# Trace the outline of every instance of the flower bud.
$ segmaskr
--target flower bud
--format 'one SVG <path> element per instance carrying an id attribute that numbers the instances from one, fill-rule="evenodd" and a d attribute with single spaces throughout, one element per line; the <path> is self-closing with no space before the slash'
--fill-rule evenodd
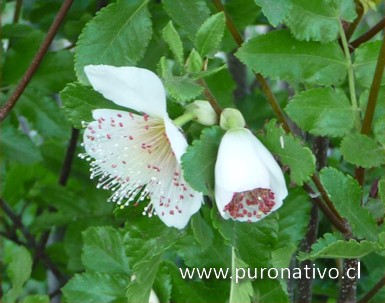
<path id="1" fill-rule="evenodd" d="M 217 124 L 218 120 L 218 119 L 217 115 L 212 107 L 208 101 L 200 100 L 196 100 L 186 106 L 186 113 L 193 113 L 195 116 L 194 120 L 203 125 L 209 126 L 212 125 Z"/>
<path id="2" fill-rule="evenodd" d="M 242 115 L 239 110 L 231 108 L 227 108 L 222 111 L 220 119 L 220 126 L 225 130 L 230 130 L 239 128 L 243 128 L 245 125 L 245 121 Z"/>

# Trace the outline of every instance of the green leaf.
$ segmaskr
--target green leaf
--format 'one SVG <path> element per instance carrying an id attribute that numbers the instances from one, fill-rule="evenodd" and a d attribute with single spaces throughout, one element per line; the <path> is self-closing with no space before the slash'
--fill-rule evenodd
<path id="1" fill-rule="evenodd" d="M 12 252 L 7 268 L 7 273 L 12 284 L 12 288 L 6 293 L 2 299 L 2 302 L 7 303 L 11 303 L 16 302 L 18 297 L 22 294 L 22 288 L 24 284 L 30 277 L 32 269 L 32 258 L 30 253 L 25 247 L 21 246 L 15 246 L 15 248 Z"/>
<path id="2" fill-rule="evenodd" d="M 83 69 L 86 66 L 92 64 L 105 64 L 119 66 L 130 66 L 134 65 L 143 57 L 152 34 L 152 26 L 150 17 L 147 8 L 148 0 L 143 1 L 141 0 L 123 1 L 111 4 L 102 10 L 87 24 L 78 40 L 75 57 L 75 68 L 78 79 L 81 83 L 89 83 Z"/>
<path id="3" fill-rule="evenodd" d="M 337 39 L 339 35 L 340 19 L 348 22 L 352 22 L 356 16 L 354 1 L 348 0 L 320 0 L 316 1 L 300 0 L 291 0 L 292 6 L 285 18 L 285 23 L 297 39 L 302 40 L 311 40 L 324 42 L 329 42 Z"/>
<path id="4" fill-rule="evenodd" d="M 204 250 L 211 246 L 213 241 L 214 236 L 213 232 L 208 224 L 202 217 L 200 213 L 199 212 L 197 213 L 191 217 L 191 227 L 193 231 L 195 237 Z"/>
<path id="5" fill-rule="evenodd" d="M 33 143 L 29 137 L 15 129 L 9 124 L 3 124 L 1 129 L 2 133 L 0 137 L 0 148 L 2 156 L 9 160 L 12 160 L 20 163 L 29 164 L 43 160 L 40 151 L 37 146 Z"/>
<path id="6" fill-rule="evenodd" d="M 49 303 L 50 301 L 50 299 L 48 295 L 34 294 L 36 295 L 29 295 L 25 297 L 22 301 L 22 303 Z"/>
<path id="7" fill-rule="evenodd" d="M 83 239 L 84 243 L 82 257 L 82 261 L 87 270 L 97 272 L 113 274 L 123 274 L 129 275 L 128 258 L 126 255 L 125 247 L 123 243 L 123 238 L 119 231 L 111 227 L 92 227 L 83 232 Z"/>
<path id="8" fill-rule="evenodd" d="M 274 1 L 268 0 L 255 0 L 256 4 L 262 7 L 262 11 L 269 21 L 271 25 L 275 27 L 280 23 L 282 22 L 286 15 L 288 13 L 291 6 L 291 0 L 278 0 Z"/>
<path id="9" fill-rule="evenodd" d="M 355 179 L 348 175 L 346 175 L 334 168 L 323 168 L 320 174 L 320 179 L 327 193 L 340 215 L 348 220 L 355 236 L 372 241 L 377 241 L 378 236 L 376 223 L 373 217 L 369 213 L 369 211 L 361 207 L 361 188 Z"/>
<path id="10" fill-rule="evenodd" d="M 295 95 L 288 105 L 285 110 L 293 121 L 304 130 L 309 132 L 314 135 L 319 136 L 329 136 L 336 137 L 345 135 L 354 126 L 354 112 L 349 100 L 342 89 L 324 88 L 318 88 L 305 91 Z"/>
<path id="11" fill-rule="evenodd" d="M 163 0 L 162 3 L 166 11 L 177 25 L 181 27 L 187 34 L 188 38 L 192 41 L 194 41 L 196 33 L 205 20 L 209 17 L 210 11 L 207 6 L 206 1 L 202 0 L 187 1 L 183 0 Z"/>
<path id="12" fill-rule="evenodd" d="M 384 148 L 379 146 L 373 139 L 365 135 L 359 134 L 351 134 L 346 136 L 341 143 L 341 152 L 343 156 L 346 161 L 351 163 L 365 168 L 376 167 L 381 165 L 385 163 L 385 152 Z"/>
<path id="13" fill-rule="evenodd" d="M 385 179 L 380 179 L 382 180 L 379 180 L 378 186 L 378 190 L 379 196 L 381 199 L 385 207 Z"/>
<path id="14" fill-rule="evenodd" d="M 360 45 L 355 51 L 355 58 L 353 66 L 357 82 L 362 86 L 366 88 L 370 88 L 373 80 L 374 73 L 378 58 L 381 45 L 381 41 L 375 41 L 373 42 L 367 42 Z M 381 85 L 385 85 L 385 73 L 384 73 L 381 81 Z"/>
<path id="15" fill-rule="evenodd" d="M 88 122 L 93 120 L 92 115 L 92 110 L 100 108 L 119 109 L 123 109 L 112 102 L 105 99 L 102 95 L 95 91 L 90 87 L 82 85 L 78 83 L 72 83 L 67 85 L 63 91 L 61 91 L 60 96 L 62 100 L 63 104 L 63 110 L 68 120 L 72 123 L 74 127 L 79 129 L 83 127 L 82 125 L 82 121 Z"/>
<path id="16" fill-rule="evenodd" d="M 197 52 L 194 47 L 191 51 L 186 63 L 186 68 L 187 72 L 192 73 L 195 75 L 198 73 L 202 73 L 203 62 L 202 58 L 198 52 Z"/>
<path id="17" fill-rule="evenodd" d="M 298 258 L 300 261 L 309 260 L 314 260 L 320 258 L 335 258 L 333 259 L 345 258 L 349 259 L 360 258 L 370 253 L 380 249 L 379 243 L 364 240 L 359 242 L 354 239 L 350 239 L 349 241 L 337 239 L 331 234 L 325 234 L 322 238 L 318 239 L 316 243 L 312 245 L 312 249 L 310 253 L 300 252 Z"/>
<path id="18" fill-rule="evenodd" d="M 168 93 L 176 100 L 181 103 L 184 103 L 185 101 L 189 101 L 199 96 L 203 91 L 203 87 L 199 85 L 192 80 L 184 76 L 182 77 L 174 76 L 165 78 L 165 86 Z"/>
<path id="19" fill-rule="evenodd" d="M 174 27 L 172 22 L 171 20 L 163 30 L 162 32 L 163 38 L 169 46 L 178 63 L 182 66 L 184 62 L 183 55 L 183 45 L 180 37 L 178 33 Z"/>
<path id="20" fill-rule="evenodd" d="M 100 302 L 110 303 L 123 302 L 127 302 L 127 298 L 125 296 L 125 290 L 130 280 L 129 276 L 111 275 L 103 273 L 84 273 L 82 274 L 77 274 L 61 289 L 65 298 L 66 302 L 72 303 L 79 302 L 89 303 Z"/>
<path id="21" fill-rule="evenodd" d="M 256 297 L 256 301 L 260 303 L 271 303 L 273 302 L 288 303 L 290 302 L 289 297 L 287 293 L 282 287 L 282 285 L 279 280 L 275 279 L 275 280 L 264 278 L 266 279 L 258 279 L 258 280 L 255 286 L 257 295 Z"/>
<path id="22" fill-rule="evenodd" d="M 347 69 L 346 60 L 342 51 L 337 43 L 331 43 L 321 44 L 317 42 L 311 42 L 299 41 L 292 37 L 288 31 L 284 30 L 278 30 L 251 39 L 247 42 L 237 51 L 236 56 L 245 64 L 256 72 L 260 73 L 266 77 L 272 77 L 273 79 L 290 80 L 311 84 L 326 85 L 339 85 L 345 78 Z"/>
<path id="23" fill-rule="evenodd" d="M 195 45 L 200 55 L 204 58 L 218 50 L 224 34 L 225 24 L 225 16 L 223 12 L 221 12 L 216 14 L 209 17 L 202 25 L 197 32 L 195 41 Z"/>
<path id="24" fill-rule="evenodd" d="M 286 134 L 282 128 L 276 126 L 276 120 L 272 119 L 265 127 L 265 136 L 261 139 L 267 148 L 275 155 L 279 158 L 282 163 L 290 168 L 290 176 L 292 181 L 300 185 L 309 180 L 311 175 L 315 172 L 315 158 L 311 151 L 307 147 L 303 147 L 298 139 L 293 138 L 291 134 Z"/>
<path id="25" fill-rule="evenodd" d="M 205 128 L 202 132 L 200 139 L 193 142 L 193 144 L 188 147 L 186 152 L 182 157 L 182 164 L 185 180 L 196 190 L 206 195 L 213 194 L 214 188 L 214 174 L 216 158 L 221 138 L 223 136 L 223 132 L 217 125 L 209 128 Z"/>
<path id="26" fill-rule="evenodd" d="M 239 281 L 234 278 L 231 281 L 231 287 L 230 285 L 231 290 L 229 299 L 229 303 L 236 303 L 240 302 L 245 303 L 250 303 L 253 296 L 253 288 L 250 279 L 243 279 Z M 232 277 L 236 277 L 237 277 L 236 273 L 242 269 L 247 270 L 248 265 L 239 258 L 236 254 L 233 248 L 232 259 Z"/>

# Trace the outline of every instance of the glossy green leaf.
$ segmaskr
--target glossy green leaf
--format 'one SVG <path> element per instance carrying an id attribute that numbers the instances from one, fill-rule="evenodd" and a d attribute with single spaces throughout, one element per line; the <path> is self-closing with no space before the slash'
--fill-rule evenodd
<path id="1" fill-rule="evenodd" d="M 318 88 L 305 91 L 295 95 L 288 105 L 285 110 L 293 121 L 304 130 L 309 132 L 314 135 L 319 136 L 329 136 L 336 137 L 345 135 L 346 133 L 350 131 L 354 124 L 354 112 L 349 100 L 345 94 L 341 89 L 323 88 Z"/>
<path id="2" fill-rule="evenodd" d="M 362 86 L 369 89 L 372 83 L 375 69 L 378 58 L 381 45 L 381 41 L 374 41 L 372 42 L 367 42 L 360 45 L 355 51 L 355 58 L 353 67 L 354 69 L 357 82 Z M 385 72 L 382 77 L 381 84 L 384 85 L 385 83 Z"/>
<path id="3" fill-rule="evenodd" d="M 322 238 L 318 239 L 316 243 L 312 245 L 312 249 L 310 253 L 301 252 L 298 257 L 299 261 L 308 260 L 306 259 L 313 260 L 320 258 L 331 258 L 335 259 L 344 258 L 350 259 L 361 258 L 366 255 L 372 252 L 380 249 L 379 244 L 375 242 L 365 241 L 366 240 L 358 242 L 358 241 L 354 239 L 350 239 L 349 241 L 335 238 L 335 236 L 331 234 L 325 234 Z"/>
<path id="4" fill-rule="evenodd" d="M 184 58 L 183 51 L 183 45 L 180 37 L 178 33 L 174 27 L 172 22 L 171 20 L 163 30 L 162 32 L 163 38 L 166 42 L 171 50 L 177 61 L 180 65 L 183 65 Z"/>
<path id="5" fill-rule="evenodd" d="M 346 60 L 342 51 L 337 43 L 327 43 L 323 44 L 316 42 L 299 41 L 292 37 L 288 31 L 284 30 L 278 30 L 251 39 L 247 42 L 237 51 L 236 56 L 245 64 L 256 72 L 260 73 L 266 77 L 270 77 L 274 79 L 289 80 L 311 84 L 326 85 L 338 85 L 344 80 L 347 72 Z"/>
<path id="6" fill-rule="evenodd" d="M 111 227 L 92 227 L 83 232 L 83 239 L 84 243 L 82 257 L 82 262 L 87 270 L 96 272 L 114 274 L 124 274 L 129 275 L 128 259 L 123 241 L 123 237 L 118 230 Z"/>
<path id="7" fill-rule="evenodd" d="M 196 35 L 195 44 L 198 52 L 202 57 L 206 57 L 211 54 L 218 50 L 224 34 L 225 24 L 225 16 L 223 12 L 220 12 L 208 18 L 202 25 L 199 29 Z"/>
<path id="8" fill-rule="evenodd" d="M 329 42 L 337 39 L 339 36 L 340 19 L 348 22 L 352 22 L 356 16 L 354 1 L 348 0 L 320 0 L 316 1 L 300 0 L 291 0 L 292 5 L 285 19 L 285 23 L 289 28 L 295 37 L 300 40 L 309 40 L 325 42 Z"/>
<path id="9" fill-rule="evenodd" d="M 286 134 L 282 128 L 276 126 L 276 122 L 273 118 L 269 123 L 265 125 L 265 136 L 261 139 L 265 145 L 273 154 L 279 158 L 282 163 L 290 168 L 290 174 L 291 180 L 299 185 L 301 185 L 308 180 L 315 170 L 315 158 L 311 151 L 307 147 L 303 147 L 298 139 L 293 138 L 293 136 Z"/>
<path id="10" fill-rule="evenodd" d="M 127 298 L 125 296 L 125 290 L 130 280 L 129 276 L 111 275 L 104 273 L 84 273 L 82 274 L 77 274 L 61 289 L 63 293 L 65 300 L 70 303 L 81 302 L 87 303 L 100 302 L 112 303 L 119 302 L 127 302 Z"/>
<path id="11" fill-rule="evenodd" d="M 370 215 L 368 210 L 364 209 L 361 205 L 361 188 L 355 179 L 348 175 L 346 175 L 334 168 L 324 168 L 320 174 L 320 179 L 327 193 L 340 215 L 348 220 L 355 236 L 359 238 L 365 238 L 371 241 L 377 241 L 378 236 L 377 231 L 377 226 L 374 218 Z"/>
<path id="12" fill-rule="evenodd" d="M 203 87 L 199 85 L 193 80 L 184 76 L 183 77 L 175 76 L 170 76 L 165 79 L 165 86 L 168 93 L 178 102 L 183 104 L 185 101 L 189 101 L 193 99 L 198 97 L 203 91 Z"/>
<path id="13" fill-rule="evenodd" d="M 87 24 L 78 40 L 75 55 L 75 68 L 78 79 L 81 83 L 89 83 L 84 72 L 84 67 L 91 64 L 104 64 L 118 66 L 130 66 L 134 65 L 143 57 L 152 34 L 152 23 L 147 8 L 148 0 L 144 1 L 140 0 L 124 1 L 123 0 L 111 4 L 102 10 Z"/>
<path id="14" fill-rule="evenodd" d="M 162 3 L 166 11 L 177 25 L 181 27 L 187 34 L 188 38 L 192 41 L 194 41 L 196 33 L 205 20 L 209 17 L 210 11 L 206 3 L 206 1 L 202 0 L 187 1 L 181 0 L 163 0 Z"/>
<path id="15" fill-rule="evenodd" d="M 217 125 L 209 128 L 204 129 L 199 140 L 194 141 L 193 144 L 188 147 L 186 152 L 182 157 L 182 165 L 185 179 L 194 189 L 207 195 L 213 193 L 214 187 L 214 174 L 216 158 L 221 138 L 223 135 L 223 131 Z"/>
<path id="16" fill-rule="evenodd" d="M 345 160 L 355 165 L 367 168 L 380 166 L 385 163 L 385 152 L 384 148 L 378 145 L 375 140 L 365 135 L 359 134 L 351 134 L 346 136 L 341 143 L 341 152 Z"/>
<path id="17" fill-rule="evenodd" d="M 255 0 L 256 4 L 262 7 L 262 11 L 264 15 L 268 18 L 269 22 L 275 27 L 281 23 L 287 14 L 291 6 L 291 0 L 279 0 L 275 1 L 265 0 Z"/>
<path id="18" fill-rule="evenodd" d="M 104 98 L 102 95 L 95 91 L 90 87 L 82 85 L 78 83 L 70 83 L 66 87 L 60 94 L 63 104 L 63 110 L 68 120 L 72 123 L 75 128 L 82 128 L 82 121 L 89 122 L 93 120 L 92 115 L 92 110 L 101 108 L 118 109 L 123 109 L 114 103 Z"/>

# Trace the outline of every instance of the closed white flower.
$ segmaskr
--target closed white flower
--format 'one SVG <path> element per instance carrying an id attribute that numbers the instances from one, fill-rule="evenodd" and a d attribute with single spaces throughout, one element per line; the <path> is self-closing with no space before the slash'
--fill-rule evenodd
<path id="1" fill-rule="evenodd" d="M 215 197 L 217 206 L 223 218 L 249 222 L 256 222 L 282 206 L 282 202 L 288 193 L 283 174 L 279 166 L 273 156 L 266 148 L 249 130 L 242 127 L 237 127 L 227 131 L 221 141 L 215 168 Z"/>
<path id="2" fill-rule="evenodd" d="M 94 159 L 91 163 L 91 178 L 98 177 L 99 181 L 98 187 L 115 191 L 109 200 L 123 206 L 145 200 L 147 196 L 151 199 L 150 203 L 145 209 L 150 216 L 155 212 L 166 225 L 181 228 L 185 226 L 192 215 L 198 211 L 202 203 L 202 195 L 191 188 L 185 181 L 181 170 L 180 159 L 187 147 L 187 140 L 170 119 L 166 111 L 166 97 L 165 90 L 159 78 L 152 72 L 148 70 L 134 67 L 116 67 L 104 65 L 91 66 L 85 66 L 85 72 L 93 88 L 106 98 L 119 105 L 144 114 L 138 114 L 128 111 L 105 109 L 98 109 L 93 111 L 94 121 L 88 124 L 84 134 L 84 146 L 87 153 L 82 155 L 83 158 Z"/>

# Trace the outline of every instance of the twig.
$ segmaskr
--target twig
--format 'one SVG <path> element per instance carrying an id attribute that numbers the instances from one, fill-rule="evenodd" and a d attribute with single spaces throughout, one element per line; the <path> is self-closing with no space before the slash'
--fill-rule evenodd
<path id="1" fill-rule="evenodd" d="M 204 88 L 204 93 L 210 104 L 218 116 L 219 117 L 222 111 L 222 109 L 214 96 L 210 90 L 206 82 L 202 79 L 198 79 L 197 82 L 200 85 Z"/>
<path id="2" fill-rule="evenodd" d="M 355 2 L 356 8 L 357 17 L 350 25 L 346 32 L 346 37 L 349 41 L 354 32 L 361 20 L 363 15 L 364 11 L 363 7 L 360 1 L 356 0 Z"/>
<path id="3" fill-rule="evenodd" d="M 13 23 L 18 23 L 20 16 L 22 4 L 23 0 L 16 0 L 15 9 L 13 19 Z"/>
<path id="4" fill-rule="evenodd" d="M 385 35 L 384 35 L 381 46 L 376 66 L 372 83 L 369 94 L 367 106 L 365 112 L 363 123 L 361 130 L 361 133 L 365 135 L 370 135 L 371 127 L 377 102 L 382 78 L 384 72 L 385 64 Z M 363 186 L 365 175 L 365 170 L 361 167 L 357 167 L 355 170 L 355 177 L 359 184 Z M 383 26 L 385 28 L 385 22 Z"/>
<path id="5" fill-rule="evenodd" d="M 315 183 L 317 188 L 320 192 L 328 207 L 324 205 L 320 199 L 317 199 L 317 204 L 324 213 L 330 220 L 335 227 L 342 232 L 346 233 L 350 233 L 350 229 L 345 225 L 347 224 L 340 216 L 334 207 L 326 192 L 315 173 L 312 177 L 313 182 Z M 255 76 L 261 85 L 262 90 L 266 96 L 272 108 L 280 123 L 282 123 L 283 127 L 287 133 L 292 133 L 292 132 L 287 119 L 284 114 L 278 102 L 269 86 L 267 82 L 262 75 L 255 73 Z M 226 12 L 220 0 L 213 0 L 213 4 L 214 4 L 218 11 L 224 12 L 226 17 L 226 24 L 233 38 L 238 45 L 241 46 L 243 42 L 243 39 L 237 30 L 234 24 L 231 19 Z M 313 195 L 314 191 L 312 190 L 310 185 L 306 184 L 304 187 L 309 193 Z"/>
<path id="6" fill-rule="evenodd" d="M 355 269 L 355 273 L 357 273 L 358 261 L 357 259 L 346 259 L 344 260 L 343 271 L 343 275 L 341 280 L 341 284 L 339 296 L 337 303 L 352 303 L 356 302 L 357 277 L 355 274 L 354 278 L 350 278 L 347 274 L 348 273 L 350 269 L 354 268 Z"/>
<path id="7" fill-rule="evenodd" d="M 0 206 L 4 211 L 4 212 L 10 219 L 13 223 L 14 226 L 20 230 L 26 239 L 28 248 L 35 250 L 36 256 L 44 263 L 47 268 L 49 268 L 59 281 L 63 281 L 64 277 L 63 276 L 56 266 L 52 261 L 48 255 L 46 255 L 44 251 L 40 250 L 33 235 L 29 233 L 28 229 L 24 225 L 19 217 L 15 214 L 7 203 L 2 199 L 0 199 Z"/>
<path id="8" fill-rule="evenodd" d="M 0 109 L 0 121 L 4 120 L 4 119 L 9 113 L 15 105 L 27 86 L 43 59 L 62 22 L 73 2 L 73 0 L 65 0 L 62 5 L 55 18 L 51 26 L 48 31 L 46 36 L 39 49 L 32 61 L 13 93 L 4 105 Z"/>
<path id="9" fill-rule="evenodd" d="M 377 294 L 381 289 L 381 288 L 385 286 L 385 276 L 383 276 L 373 287 L 369 292 L 364 295 L 357 303 L 365 303 L 369 302 L 369 300 Z"/>
<path id="10" fill-rule="evenodd" d="M 352 51 L 358 47 L 363 43 L 368 41 L 369 40 L 373 37 L 385 27 L 385 18 L 384 18 L 380 21 L 374 26 L 364 34 L 359 37 L 350 43 L 350 50 Z"/>

